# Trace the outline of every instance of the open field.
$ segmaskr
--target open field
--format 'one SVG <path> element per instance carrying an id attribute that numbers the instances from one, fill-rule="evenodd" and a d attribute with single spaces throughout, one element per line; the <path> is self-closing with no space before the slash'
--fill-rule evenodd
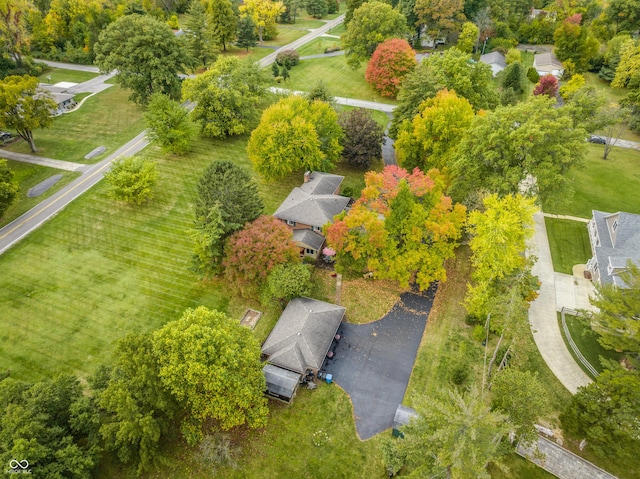
<path id="1" fill-rule="evenodd" d="M 341 45 L 340 39 L 333 38 L 327 37 L 320 37 L 315 39 L 311 42 L 305 45 L 297 50 L 301 57 L 305 56 L 323 54 L 325 53 L 325 49 L 330 48 L 339 48 Z"/>
<path id="2" fill-rule="evenodd" d="M 0 219 L 0 228 L 18 217 L 54 193 L 80 175 L 80 173 L 60 170 L 32 164 L 7 160 L 8 167 L 15 173 L 15 180 L 20 184 L 20 190 L 17 198 Z M 29 189 L 48 178 L 57 174 L 62 174 L 63 176 L 56 184 L 43 194 L 35 198 L 28 198 L 27 193 Z M 2 158 L 2 153 L 0 149 L 0 158 Z"/>
<path id="3" fill-rule="evenodd" d="M 592 256 L 586 223 L 575 221 L 545 217 L 545 222 L 548 235 L 552 259 L 554 267 L 554 271 L 571 275 L 573 272 L 573 266 L 577 264 L 586 264 L 587 260 Z"/>
<path id="4" fill-rule="evenodd" d="M 33 132 L 38 155 L 51 158 L 81 163 L 96 163 L 144 130 L 145 126 L 142 116 L 142 107 L 127 100 L 129 93 L 116 85 L 87 99 L 81 108 L 77 111 L 54 118 L 53 124 L 50 128 Z M 8 148 L 19 153 L 31 153 L 27 143 L 21 140 L 12 144 Z M 106 146 L 106 152 L 92 160 L 85 160 L 83 157 L 98 146 Z"/>
<path id="5" fill-rule="evenodd" d="M 548 213 L 566 214 L 590 219 L 592 209 L 610 212 L 623 211 L 640 214 L 640 167 L 640 151 L 615 147 L 606 161 L 602 159 L 603 145 L 594 145 L 590 144 L 584 168 L 573 170 L 572 174 L 573 180 L 572 185 L 575 190 L 575 194 L 567 204 L 549 209 Z"/>
<path id="6" fill-rule="evenodd" d="M 99 75 L 96 73 L 64 69 L 54 68 L 39 77 L 39 81 L 53 84 L 64 81 L 66 82 L 81 83 L 93 79 Z"/>

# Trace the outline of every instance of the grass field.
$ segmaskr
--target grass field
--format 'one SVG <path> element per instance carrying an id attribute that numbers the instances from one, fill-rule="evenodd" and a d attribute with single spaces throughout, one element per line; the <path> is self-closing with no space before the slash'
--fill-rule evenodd
<path id="1" fill-rule="evenodd" d="M 297 50 L 301 57 L 305 56 L 323 54 L 325 53 L 325 49 L 329 48 L 333 48 L 340 47 L 341 43 L 339 39 L 324 37 L 320 37 L 307 44 L 303 46 Z"/>
<path id="2" fill-rule="evenodd" d="M 64 81 L 66 82 L 81 83 L 93 79 L 99 75 L 96 73 L 56 68 L 54 68 L 39 76 L 39 81 L 53 84 Z"/>
<path id="3" fill-rule="evenodd" d="M 575 221 L 545 217 L 545 221 L 554 269 L 554 271 L 571 275 L 573 272 L 573 266 L 577 264 L 585 264 L 590 257 L 592 256 L 586 223 Z"/>
<path id="4" fill-rule="evenodd" d="M 344 56 L 339 56 L 317 59 L 303 60 L 290 71 L 290 78 L 284 83 L 278 84 L 274 82 L 273 86 L 277 86 L 294 90 L 308 91 L 321 80 L 328 88 L 331 94 L 335 96 L 346 97 L 392 104 L 398 104 L 395 100 L 378 95 L 365 81 L 365 73 L 366 65 L 362 65 L 359 69 L 353 70 L 347 65 Z"/>
<path id="5" fill-rule="evenodd" d="M 20 189 L 17 198 L 0 219 L 0 228 L 18 217 L 54 193 L 80 175 L 80 173 L 60 170 L 32 164 L 8 160 L 7 163 L 9 167 L 15 174 L 15 180 L 19 183 Z M 62 174 L 63 176 L 57 183 L 46 192 L 35 198 L 28 198 L 27 193 L 30 188 L 50 177 L 57 174 Z M 2 158 L 1 151 L 0 152 L 0 158 Z"/>
<path id="6" fill-rule="evenodd" d="M 575 190 L 575 195 L 564 205 L 553 208 L 546 212 L 571 215 L 590 219 L 592 209 L 611 212 L 622 211 L 640 214 L 640 167 L 640 151 L 615 147 L 606 161 L 602 159 L 602 145 L 590 145 L 584 168 L 573 170 L 572 174 L 573 180 L 572 185 Z"/>
<path id="7" fill-rule="evenodd" d="M 40 156 L 62 160 L 83 163 L 96 163 L 144 130 L 145 126 L 142 116 L 142 108 L 127 99 L 129 94 L 118 86 L 114 86 L 86 100 L 82 107 L 77 111 L 54 118 L 53 124 L 50 128 L 34 131 L 35 143 Z M 10 145 L 9 149 L 22 153 L 31 153 L 28 144 L 22 140 Z M 92 160 L 85 160 L 83 157 L 98 146 L 105 146 L 106 150 L 104 154 Z"/>

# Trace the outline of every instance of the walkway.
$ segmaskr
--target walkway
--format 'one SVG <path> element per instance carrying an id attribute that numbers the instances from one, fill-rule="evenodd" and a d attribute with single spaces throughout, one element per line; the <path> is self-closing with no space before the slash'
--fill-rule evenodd
<path id="1" fill-rule="evenodd" d="M 562 337 L 557 317 L 558 306 L 557 302 L 555 277 L 543 214 L 538 212 L 534 217 L 535 225 L 535 236 L 528 246 L 527 254 L 537 256 L 537 260 L 531 272 L 538 277 L 541 283 L 538 298 L 532 302 L 529 311 L 529 321 L 532 329 L 535 342 L 545 362 L 560 381 L 572 394 L 576 393 L 579 387 L 589 384 L 591 380 L 576 363 L 567 348 Z M 561 296 L 560 301 L 565 301 Z"/>
<path id="2" fill-rule="evenodd" d="M 616 477 L 564 448 L 545 438 L 539 437 L 537 444 L 537 450 L 532 447 L 525 447 L 519 444 L 516 450 L 519 454 L 557 477 L 561 479 L 617 479 Z"/>
<path id="3" fill-rule="evenodd" d="M 354 324 L 343 322 L 340 328 L 343 337 L 335 351 L 334 359 L 328 361 L 325 370 L 333 375 L 333 380 L 349 394 L 353 405 L 357 433 L 363 441 L 392 427 L 394 417 L 397 406 L 402 403 L 437 287 L 433 286 L 423 293 L 403 293 L 391 311 L 381 319 L 367 324 Z"/>
<path id="4" fill-rule="evenodd" d="M 88 165 L 53 159 L 27 154 L 18 153 L 3 149 L 0 149 L 0 158 L 3 158 L 11 160 L 39 165 L 67 171 L 84 171 L 91 165 Z"/>

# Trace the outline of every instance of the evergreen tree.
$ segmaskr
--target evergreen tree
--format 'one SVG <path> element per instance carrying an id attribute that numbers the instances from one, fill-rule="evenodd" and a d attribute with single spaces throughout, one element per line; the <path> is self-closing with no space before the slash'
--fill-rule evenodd
<path id="1" fill-rule="evenodd" d="M 212 0 L 208 7 L 208 11 L 210 22 L 210 30 L 216 44 L 226 51 L 227 44 L 232 42 L 236 37 L 237 33 L 239 37 L 238 27 L 239 28 L 237 17 L 230 0 Z M 200 3 L 196 1 L 192 3 Z"/>
<path id="2" fill-rule="evenodd" d="M 200 1 L 193 1 L 189 10 L 189 15 L 186 26 L 186 34 L 191 55 L 198 64 L 206 67 L 212 59 L 214 55 L 212 51 L 212 37 L 207 24 L 207 16 L 204 7 Z"/>
<path id="3" fill-rule="evenodd" d="M 250 47 L 254 47 L 258 44 L 257 40 L 258 40 L 255 30 L 256 29 L 255 24 L 251 18 L 248 14 L 247 16 L 240 17 L 237 26 L 238 26 L 236 44 L 239 48 L 245 48 L 247 52 Z"/>

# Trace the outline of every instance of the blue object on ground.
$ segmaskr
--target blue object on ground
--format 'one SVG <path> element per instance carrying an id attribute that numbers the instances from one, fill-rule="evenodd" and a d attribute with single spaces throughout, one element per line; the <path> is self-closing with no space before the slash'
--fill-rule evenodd
<path id="1" fill-rule="evenodd" d="M 326 374 L 326 382 L 327 384 L 331 384 L 333 382 L 332 379 L 332 374 Z"/>

